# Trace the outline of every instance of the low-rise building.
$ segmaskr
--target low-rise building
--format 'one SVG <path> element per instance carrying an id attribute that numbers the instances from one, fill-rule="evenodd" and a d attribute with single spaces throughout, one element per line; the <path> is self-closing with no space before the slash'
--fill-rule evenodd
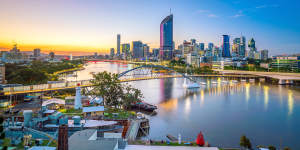
<path id="1" fill-rule="evenodd" d="M 276 69 L 280 70 L 283 69 L 287 70 L 294 71 L 300 70 L 300 55 L 280 55 L 276 56 L 273 56 L 272 58 L 272 62 L 271 67 L 274 69 L 278 68 Z"/>
<path id="2" fill-rule="evenodd" d="M 83 107 L 83 113 L 84 117 L 93 117 L 102 116 L 104 113 L 104 106 L 95 106 L 91 107 Z"/>

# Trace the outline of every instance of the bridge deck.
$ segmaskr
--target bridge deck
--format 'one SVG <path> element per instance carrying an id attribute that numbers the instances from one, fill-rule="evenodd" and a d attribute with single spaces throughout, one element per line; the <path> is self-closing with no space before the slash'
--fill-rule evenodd
<path id="1" fill-rule="evenodd" d="M 90 82 L 89 80 L 85 80 L 81 81 L 73 81 L 61 83 L 44 84 L 36 85 L 21 86 L 15 87 L 8 87 L 4 88 L 3 93 L 4 91 L 4 95 L 11 95 L 29 93 L 38 93 L 43 92 L 60 90 L 76 88 L 78 83 L 79 85 L 80 83 L 80 87 L 89 87 L 93 86 Z M 147 77 L 133 78 L 122 79 L 119 81 L 123 82 L 127 82 L 143 80 L 159 79 L 168 78 L 178 78 L 183 76 L 181 75 L 163 75 L 159 76 L 152 76 Z M 205 75 L 192 75 L 188 77 L 241 77 L 254 78 L 258 76 L 250 75 L 247 76 L 243 75 L 220 75 L 216 74 L 212 75 L 207 74 Z"/>

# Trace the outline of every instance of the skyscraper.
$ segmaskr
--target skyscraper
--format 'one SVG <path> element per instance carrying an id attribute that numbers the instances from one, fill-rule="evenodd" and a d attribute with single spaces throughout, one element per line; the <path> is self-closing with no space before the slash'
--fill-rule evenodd
<path id="1" fill-rule="evenodd" d="M 119 33 L 118 35 L 117 33 L 117 56 L 120 56 L 120 39 L 121 41 L 120 37 L 121 38 Z"/>
<path id="2" fill-rule="evenodd" d="M 204 51 L 205 47 L 205 44 L 203 43 L 199 43 L 200 50 Z"/>
<path id="3" fill-rule="evenodd" d="M 40 50 L 41 49 L 37 48 L 33 50 L 33 56 L 35 57 L 39 57 L 40 55 Z"/>
<path id="4" fill-rule="evenodd" d="M 264 49 L 266 50 L 261 50 L 260 53 L 261 60 L 267 60 L 268 58 L 268 50 Z"/>
<path id="5" fill-rule="evenodd" d="M 133 41 L 132 44 L 132 48 L 133 58 L 142 58 L 143 56 L 143 43 L 140 41 Z"/>
<path id="6" fill-rule="evenodd" d="M 249 52 L 248 57 L 250 58 L 254 58 L 256 52 L 257 52 L 255 44 L 255 40 L 252 38 L 251 38 L 248 43 Z"/>
<path id="7" fill-rule="evenodd" d="M 115 48 L 111 48 L 110 51 L 110 57 L 113 58 L 114 56 L 114 52 L 115 54 L 114 49 Z"/>
<path id="8" fill-rule="evenodd" d="M 246 48 L 245 44 L 246 46 L 246 40 L 244 36 L 240 36 L 242 37 L 236 38 L 233 40 L 232 51 L 232 57 L 241 57 L 241 58 L 245 57 Z"/>
<path id="9" fill-rule="evenodd" d="M 239 56 L 240 46 L 240 38 L 235 38 L 233 39 L 232 52 L 232 57 L 238 57 Z"/>
<path id="10" fill-rule="evenodd" d="M 121 45 L 122 53 L 126 56 L 124 57 L 128 57 L 130 54 L 130 44 L 129 43 L 125 43 Z"/>
<path id="11" fill-rule="evenodd" d="M 240 57 L 244 58 L 246 55 L 246 38 L 243 36 L 240 37 L 240 42 L 239 57 Z"/>
<path id="12" fill-rule="evenodd" d="M 172 59 L 173 44 L 173 16 L 172 14 L 163 19 L 163 20 L 160 25 L 160 55 L 161 59 Z"/>
<path id="13" fill-rule="evenodd" d="M 222 56 L 225 57 L 231 57 L 230 52 L 230 45 L 229 40 L 230 42 L 229 37 L 229 35 L 223 35 L 223 39 L 222 50 Z"/>
<path id="14" fill-rule="evenodd" d="M 146 58 L 149 56 L 149 52 L 150 48 L 147 44 L 143 44 L 143 57 Z"/>

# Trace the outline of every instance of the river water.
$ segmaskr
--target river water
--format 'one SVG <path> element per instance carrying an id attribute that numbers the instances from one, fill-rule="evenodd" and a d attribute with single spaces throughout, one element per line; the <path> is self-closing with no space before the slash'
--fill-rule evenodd
<path id="1" fill-rule="evenodd" d="M 260 145 L 274 145 L 279 148 L 280 144 L 283 147 L 288 146 L 293 149 L 300 149 L 300 86 L 283 86 L 257 82 L 253 83 L 245 82 L 247 83 L 224 84 L 220 81 L 232 79 L 220 78 L 208 78 L 202 77 L 197 80 L 208 83 L 200 88 L 195 90 L 190 90 L 183 88 L 184 78 L 155 79 L 130 82 L 133 86 L 141 90 L 144 96 L 144 101 L 158 105 L 157 114 L 154 116 L 148 116 L 150 120 L 150 135 L 147 137 L 154 140 L 166 140 L 166 135 L 170 134 L 177 137 L 179 133 L 184 141 L 194 141 L 198 133 L 202 131 L 206 140 L 213 146 L 226 147 L 239 147 L 240 136 L 244 134 L 251 140 L 253 146 Z M 83 80 L 92 78 L 91 72 L 100 72 L 105 70 L 115 73 L 119 73 L 135 67 L 132 65 L 102 62 L 88 63 L 85 70 L 77 72 L 78 78 L 70 77 L 66 80 Z M 212 80 L 218 82 L 218 84 L 211 84 Z"/>

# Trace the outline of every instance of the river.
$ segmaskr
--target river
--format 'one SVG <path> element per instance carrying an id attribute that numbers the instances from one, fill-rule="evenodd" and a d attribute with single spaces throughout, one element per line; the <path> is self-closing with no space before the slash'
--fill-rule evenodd
<path id="1" fill-rule="evenodd" d="M 184 78 L 155 79 L 130 82 L 133 86 L 141 90 L 144 96 L 144 101 L 158 105 L 157 114 L 154 116 L 147 116 L 150 120 L 150 133 L 148 138 L 155 140 L 166 140 L 166 134 L 176 135 L 181 134 L 183 140 L 188 141 L 195 140 L 197 135 L 201 130 L 204 134 L 204 138 L 213 146 L 226 147 L 239 147 L 240 136 L 244 134 L 251 140 L 253 146 L 260 145 L 274 145 L 278 148 L 287 146 L 293 149 L 300 149 L 300 90 L 300 86 L 291 86 L 273 85 L 261 82 L 251 83 L 222 84 L 221 81 L 231 79 L 219 78 L 207 78 L 203 77 L 197 79 L 208 84 L 196 90 L 190 90 L 183 88 Z M 70 77 L 66 80 L 83 80 L 92 78 L 91 72 L 100 72 L 105 70 L 115 73 L 119 73 L 135 67 L 133 65 L 103 62 L 88 63 L 85 70 L 77 72 L 77 77 Z M 219 84 L 209 84 L 213 81 L 217 81 Z"/>

